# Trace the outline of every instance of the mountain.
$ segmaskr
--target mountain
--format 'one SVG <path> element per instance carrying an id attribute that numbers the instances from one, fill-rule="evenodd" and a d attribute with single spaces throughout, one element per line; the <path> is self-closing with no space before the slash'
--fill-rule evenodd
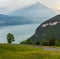
<path id="1" fill-rule="evenodd" d="M 12 25 L 16 25 L 29 24 L 33 22 L 29 19 L 30 18 L 19 16 L 11 16 L 0 14 L 0 26 L 7 26 Z"/>
<path id="2" fill-rule="evenodd" d="M 58 15 L 42 23 L 36 30 L 34 35 L 29 38 L 29 40 L 32 40 L 34 42 L 41 41 L 39 40 L 47 39 L 47 40 L 51 39 L 52 35 L 53 36 L 58 40 L 60 40 L 60 15 Z"/>
<path id="3" fill-rule="evenodd" d="M 22 16 L 31 18 L 32 20 L 38 22 L 36 21 L 40 22 L 44 21 L 49 18 L 51 18 L 51 17 L 56 15 L 56 13 L 49 8 L 42 4 L 38 2 L 39 3 L 36 3 L 27 7 L 21 8 L 23 9 L 16 10 L 10 13 L 9 15 Z"/>

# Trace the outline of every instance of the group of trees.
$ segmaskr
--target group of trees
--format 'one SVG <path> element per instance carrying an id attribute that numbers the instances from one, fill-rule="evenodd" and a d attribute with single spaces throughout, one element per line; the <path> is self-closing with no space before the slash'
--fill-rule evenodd
<path id="1" fill-rule="evenodd" d="M 37 45 L 50 46 L 60 46 L 60 41 L 58 41 L 53 35 L 50 40 L 46 40 L 46 39 L 40 41 L 34 42 L 33 41 L 29 39 L 22 42 L 19 44 L 30 44 Z M 14 35 L 10 33 L 8 33 L 7 36 L 7 42 L 10 44 L 15 41 L 14 39 Z"/>
<path id="2" fill-rule="evenodd" d="M 40 41 L 34 42 L 29 39 L 22 42 L 20 43 L 23 44 L 31 44 L 36 45 L 49 46 L 60 46 L 60 41 L 58 41 L 53 35 L 50 40 L 46 40 L 46 39 Z"/>

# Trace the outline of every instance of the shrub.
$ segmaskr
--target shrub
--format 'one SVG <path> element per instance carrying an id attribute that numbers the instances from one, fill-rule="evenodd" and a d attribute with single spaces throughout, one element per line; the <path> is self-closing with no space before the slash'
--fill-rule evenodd
<path id="1" fill-rule="evenodd" d="M 42 41 L 42 45 L 44 46 L 48 46 L 48 41 L 46 39 Z"/>
<path id="2" fill-rule="evenodd" d="M 40 42 L 38 41 L 37 40 L 36 45 L 40 45 Z"/>
<path id="3" fill-rule="evenodd" d="M 33 44 L 33 42 L 29 39 L 27 40 L 26 40 L 20 43 L 21 44 Z"/>
<path id="4" fill-rule="evenodd" d="M 60 42 L 57 40 L 56 39 L 55 46 L 60 46 Z"/>

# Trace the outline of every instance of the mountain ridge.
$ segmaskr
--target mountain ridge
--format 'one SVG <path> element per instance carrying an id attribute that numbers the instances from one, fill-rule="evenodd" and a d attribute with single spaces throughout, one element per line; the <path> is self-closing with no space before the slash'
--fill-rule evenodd
<path id="1" fill-rule="evenodd" d="M 40 3 L 36 3 L 27 7 L 25 7 L 21 9 L 19 9 L 15 11 L 10 13 L 9 15 L 10 15 L 23 16 L 31 18 L 32 20 L 38 22 L 36 21 L 40 22 L 43 22 L 43 19 L 45 22 L 45 20 L 50 18 L 56 15 L 56 13 L 44 5 Z M 36 19 L 37 19 L 38 20 L 36 20 Z"/>
<path id="2" fill-rule="evenodd" d="M 59 40 L 60 42 L 60 14 L 44 22 L 39 26 L 38 27 L 35 32 L 35 34 L 30 37 L 29 40 L 31 40 L 33 42 L 40 42 L 40 41 L 45 39 L 50 40 L 53 35 L 57 40 Z M 46 26 L 41 26 L 45 24 Z M 48 24 L 47 26 L 46 24 L 47 22 Z M 53 23 L 56 22 L 57 21 L 57 23 Z"/>
<path id="3" fill-rule="evenodd" d="M 12 16 L 0 14 L 0 26 L 6 26 L 15 25 L 19 25 L 28 24 L 32 24 L 34 22 L 32 20 L 26 17 L 20 16 Z"/>

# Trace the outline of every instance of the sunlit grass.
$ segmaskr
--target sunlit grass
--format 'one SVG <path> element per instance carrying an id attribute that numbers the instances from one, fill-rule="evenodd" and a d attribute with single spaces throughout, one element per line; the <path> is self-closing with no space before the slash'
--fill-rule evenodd
<path id="1" fill-rule="evenodd" d="M 32 46 L 22 45 L 18 45 L 4 44 L 0 44 L 0 59 L 60 59 L 60 50 L 55 50 L 57 51 L 53 50 L 55 51 L 48 51 L 43 49 L 39 47 Z"/>

